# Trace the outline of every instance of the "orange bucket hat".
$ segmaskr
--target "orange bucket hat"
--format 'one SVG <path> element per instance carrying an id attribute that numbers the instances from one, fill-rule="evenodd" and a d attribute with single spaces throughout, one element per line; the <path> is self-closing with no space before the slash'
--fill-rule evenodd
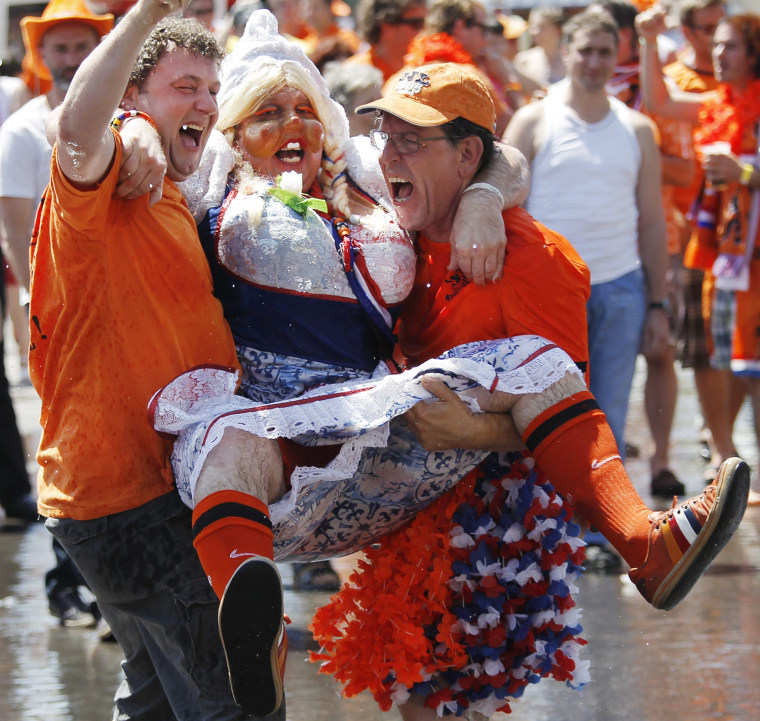
<path id="1" fill-rule="evenodd" d="M 32 16 L 24 17 L 20 22 L 24 44 L 31 58 L 34 72 L 42 79 L 49 79 L 50 75 L 39 53 L 39 44 L 45 32 L 55 25 L 64 22 L 78 22 L 87 24 L 93 27 L 101 37 L 112 30 L 114 22 L 114 16 L 110 14 L 97 15 L 91 12 L 83 0 L 51 0 L 40 17 Z"/>

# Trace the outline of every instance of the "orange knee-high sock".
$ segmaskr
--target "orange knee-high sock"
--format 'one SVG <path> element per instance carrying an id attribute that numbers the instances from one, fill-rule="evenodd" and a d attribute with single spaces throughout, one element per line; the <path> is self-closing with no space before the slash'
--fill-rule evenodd
<path id="1" fill-rule="evenodd" d="M 588 391 L 574 394 L 542 412 L 524 431 L 523 439 L 541 469 L 560 493 L 569 499 L 583 519 L 598 529 L 633 568 L 643 564 L 647 551 L 649 527 L 648 517 L 650 512 L 634 488 L 626 472 L 613 435 L 592 394 Z"/>
<path id="2" fill-rule="evenodd" d="M 217 596 L 221 599 L 228 582 L 237 568 L 245 561 L 254 556 L 273 558 L 273 534 L 266 504 L 251 495 L 237 491 L 227 490 L 213 493 L 206 497 L 195 506 L 192 517 L 193 531 L 193 543 L 201 563 Z"/>

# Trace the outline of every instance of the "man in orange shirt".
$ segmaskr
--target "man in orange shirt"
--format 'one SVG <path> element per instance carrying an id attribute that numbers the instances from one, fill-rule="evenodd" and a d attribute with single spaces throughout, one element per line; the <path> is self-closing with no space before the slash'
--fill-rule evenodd
<path id="1" fill-rule="evenodd" d="M 42 402 L 38 507 L 50 532 L 59 540 L 83 574 L 124 653 L 124 681 L 116 697 L 115 718 L 173 718 L 186 721 L 245 718 L 232 699 L 217 624 L 218 604 L 192 546 L 190 513 L 177 496 L 169 458 L 173 444 L 153 431 L 145 410 L 154 391 L 182 370 L 205 363 L 237 368 L 234 344 L 217 299 L 213 299 L 211 277 L 192 217 L 175 183 L 194 173 L 217 115 L 218 67 L 222 52 L 211 34 L 193 22 L 176 18 L 154 25 L 183 4 L 174 0 L 139 0 L 114 31 L 83 61 L 61 106 L 49 182 L 39 210 L 32 240 L 30 375 Z M 131 200 L 114 196 L 122 158 L 129 158 L 132 148 L 117 129 L 134 116 L 149 118 L 160 133 L 167 180 L 155 179 L 152 195 Z M 113 111 L 120 105 L 125 111 L 112 122 Z"/>
<path id="2" fill-rule="evenodd" d="M 437 64 L 409 71 L 383 99 L 361 107 L 358 112 L 381 111 L 380 127 L 371 134 L 381 153 L 380 161 L 402 228 L 417 232 L 418 262 L 415 286 L 401 313 L 399 346 L 412 363 L 419 363 L 459 344 L 526 334 L 542 335 L 565 350 L 577 364 L 587 361 L 584 326 L 588 276 L 584 264 L 564 238 L 546 229 L 517 207 L 503 213 L 509 242 L 502 281 L 480 288 L 446 269 L 445 258 L 459 197 L 493 149 L 494 109 L 487 86 L 469 70 L 455 64 Z M 717 479 L 701 495 L 661 513 L 648 510 L 630 482 L 605 417 L 579 377 L 567 375 L 542 394 L 533 394 L 530 401 L 513 395 L 493 393 L 485 419 L 472 414 L 440 381 L 429 386 L 443 404 L 419 404 L 408 414 L 427 448 L 463 448 L 461 432 L 477 423 L 483 435 L 467 439 L 465 446 L 500 450 L 516 429 L 540 468 L 562 494 L 571 497 L 580 515 L 604 534 L 632 567 L 630 575 L 644 597 L 658 608 L 671 608 L 685 595 L 738 525 L 749 492 L 745 465 L 736 459 L 723 465 Z M 514 424 L 509 431 L 505 413 L 509 413 Z M 675 552 L 672 533 L 676 533 L 679 550 Z M 726 493 L 720 490 L 725 483 L 734 488 Z"/>

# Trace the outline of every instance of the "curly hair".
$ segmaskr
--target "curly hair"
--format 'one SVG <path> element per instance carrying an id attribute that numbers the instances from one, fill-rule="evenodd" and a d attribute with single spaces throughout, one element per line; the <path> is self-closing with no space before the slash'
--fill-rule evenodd
<path id="1" fill-rule="evenodd" d="M 195 55 L 206 57 L 215 61 L 218 65 L 224 56 L 224 52 L 212 33 L 196 20 L 172 16 L 159 22 L 145 41 L 133 66 L 128 82 L 128 86 L 135 86 L 139 89 L 164 55 L 175 49 L 185 49 Z"/>
<path id="2" fill-rule="evenodd" d="M 746 13 L 728 17 L 721 21 L 721 24 L 726 24 L 732 27 L 741 37 L 745 45 L 747 55 L 750 60 L 750 71 L 754 79 L 760 79 L 760 15 L 752 13 Z"/>

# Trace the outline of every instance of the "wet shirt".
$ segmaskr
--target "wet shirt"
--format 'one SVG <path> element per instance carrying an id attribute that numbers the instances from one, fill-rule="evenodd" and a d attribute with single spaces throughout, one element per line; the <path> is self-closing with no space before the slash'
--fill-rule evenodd
<path id="1" fill-rule="evenodd" d="M 121 159 L 122 146 L 117 136 L 117 149 L 110 172 L 95 189 L 76 189 L 63 175 L 53 153 L 50 182 L 38 212 L 32 244 L 30 376 L 42 400 L 39 491 L 39 504 L 42 515 L 86 520 L 134 508 L 172 490 L 174 483 L 169 458 L 174 440 L 157 434 L 148 419 L 148 404 L 155 392 L 181 373 L 195 366 L 211 364 L 237 368 L 234 344 L 218 301 L 212 295 L 211 278 L 192 217 L 177 187 L 167 179 L 162 200 L 149 209 L 147 196 L 130 202 L 113 198 Z"/>

